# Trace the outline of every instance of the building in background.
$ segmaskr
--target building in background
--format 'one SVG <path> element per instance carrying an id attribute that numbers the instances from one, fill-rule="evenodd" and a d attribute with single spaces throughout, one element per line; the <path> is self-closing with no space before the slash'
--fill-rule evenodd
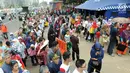
<path id="1" fill-rule="evenodd" d="M 51 9 L 54 10 L 60 10 L 62 8 L 63 2 L 64 1 L 54 1 L 50 2 Z"/>

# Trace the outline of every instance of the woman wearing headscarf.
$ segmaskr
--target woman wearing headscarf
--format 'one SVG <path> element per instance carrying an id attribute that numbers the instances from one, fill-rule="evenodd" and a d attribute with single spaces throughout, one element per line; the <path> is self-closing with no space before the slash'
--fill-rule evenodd
<path id="1" fill-rule="evenodd" d="M 56 37 L 56 34 L 54 28 L 53 30 L 53 25 L 50 25 L 50 27 L 48 33 L 49 46 L 50 49 L 52 46 L 52 42 L 54 42 Z"/>
<path id="2" fill-rule="evenodd" d="M 96 42 L 92 47 L 90 54 L 91 57 L 89 61 L 88 68 L 88 73 L 90 73 L 94 72 L 94 69 L 96 69 L 96 72 L 99 73 L 100 73 L 100 72 L 102 65 L 102 60 L 104 56 L 104 51 L 100 43 L 98 42 Z"/>
<path id="3" fill-rule="evenodd" d="M 56 37 L 59 37 L 60 31 L 60 20 L 59 19 L 55 22 L 54 27 L 54 28 L 57 34 L 56 33 Z"/>

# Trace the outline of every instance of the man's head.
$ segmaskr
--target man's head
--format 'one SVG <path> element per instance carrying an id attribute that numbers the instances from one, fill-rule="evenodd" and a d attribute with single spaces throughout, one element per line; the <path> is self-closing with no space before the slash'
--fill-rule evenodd
<path id="1" fill-rule="evenodd" d="M 67 29 L 66 34 L 69 35 L 70 33 L 69 29 L 68 31 Z"/>
<path id="2" fill-rule="evenodd" d="M 63 57 L 64 61 L 69 62 L 71 61 L 70 54 L 71 56 L 70 52 L 65 52 L 63 55 Z"/>
<path id="3" fill-rule="evenodd" d="M 115 25 L 113 26 L 118 28 L 119 27 L 119 23 L 117 22 L 116 22 L 113 24 Z"/>
<path id="4" fill-rule="evenodd" d="M 5 62 L 8 64 L 10 64 L 11 60 L 11 55 L 8 53 L 6 53 L 5 56 Z"/>
<path id="5" fill-rule="evenodd" d="M 50 73 L 48 67 L 46 66 L 41 66 L 40 69 L 40 73 Z"/>
<path id="6" fill-rule="evenodd" d="M 57 54 L 53 54 L 52 61 L 56 64 L 60 63 L 59 62 L 59 56 Z"/>
<path id="7" fill-rule="evenodd" d="M 75 64 L 77 68 L 81 71 L 85 70 L 86 68 L 86 64 L 84 59 L 80 59 L 78 60 L 77 60 Z"/>
<path id="8" fill-rule="evenodd" d="M 55 51 L 57 51 L 59 48 L 58 42 L 56 41 L 55 40 L 52 44 L 52 49 Z"/>
<path id="9" fill-rule="evenodd" d="M 12 44 L 8 41 L 6 41 L 6 46 L 10 47 L 11 45 Z"/>

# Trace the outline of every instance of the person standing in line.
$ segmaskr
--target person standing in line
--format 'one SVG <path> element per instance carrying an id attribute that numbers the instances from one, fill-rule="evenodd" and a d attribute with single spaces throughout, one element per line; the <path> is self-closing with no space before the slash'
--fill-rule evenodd
<path id="1" fill-rule="evenodd" d="M 40 73 L 50 73 L 48 67 L 44 65 L 40 67 L 39 72 Z"/>
<path id="2" fill-rule="evenodd" d="M 0 54 L 3 58 L 5 55 L 4 56 L 6 48 L 5 46 L 4 46 L 2 41 L 0 41 Z"/>
<path id="3" fill-rule="evenodd" d="M 72 72 L 74 73 L 87 73 L 85 72 L 86 66 L 86 64 L 84 59 L 80 59 L 76 61 L 75 66 L 76 64 L 76 69 Z"/>
<path id="4" fill-rule="evenodd" d="M 52 62 L 51 62 L 47 65 L 49 69 L 50 73 L 58 73 L 60 68 L 60 66 L 62 63 L 62 61 L 60 60 L 58 55 L 57 54 L 53 54 Z"/>
<path id="5" fill-rule="evenodd" d="M 12 60 L 10 65 L 12 70 L 13 71 L 8 72 L 11 73 L 23 73 L 22 69 L 20 67 L 19 69 L 18 62 L 14 60 Z"/>
<path id="6" fill-rule="evenodd" d="M 114 56 L 113 51 L 114 48 L 116 44 L 116 42 L 117 40 L 119 44 L 120 43 L 118 33 L 118 29 L 119 23 L 115 23 L 114 26 L 111 26 L 110 37 L 110 42 L 108 47 L 107 52 L 109 55 Z"/>
<path id="7" fill-rule="evenodd" d="M 7 32 L 8 34 L 8 29 L 6 25 L 2 24 L 0 28 L 1 32 L 2 30 L 3 36 L 5 39 L 8 39 L 8 35 Z"/>
<path id="8" fill-rule="evenodd" d="M 98 42 L 96 42 L 93 46 L 90 53 L 91 57 L 88 64 L 88 73 L 90 73 L 94 72 L 94 69 L 96 69 L 96 72 L 99 73 L 100 73 L 100 71 L 102 67 L 102 60 L 104 56 L 104 51 L 100 43 Z"/>
<path id="9" fill-rule="evenodd" d="M 28 50 L 28 54 L 30 55 L 31 59 L 32 65 L 35 66 L 38 64 L 38 60 L 37 60 L 35 47 L 32 43 L 30 47 Z"/>
<path id="10" fill-rule="evenodd" d="M 6 53 L 5 56 L 5 62 L 2 66 L 2 71 L 3 69 L 4 73 L 9 73 L 11 70 L 11 65 L 10 67 L 11 61 L 11 55 L 8 53 Z"/>
<path id="11" fill-rule="evenodd" d="M 52 42 L 54 42 L 56 38 L 56 33 L 54 29 L 53 30 L 53 25 L 50 25 L 50 27 L 48 33 L 49 46 L 50 49 L 52 46 Z"/>
<path id="12" fill-rule="evenodd" d="M 72 46 L 72 43 L 70 41 L 70 31 L 68 29 L 64 38 L 66 43 L 67 43 L 67 51 L 71 51 L 70 50 Z"/>
<path id="13" fill-rule="evenodd" d="M 18 37 L 19 43 L 20 43 L 19 46 L 18 50 L 20 57 L 21 57 L 24 64 L 26 67 L 26 54 L 25 53 L 26 47 L 23 41 L 23 38 L 22 37 Z"/>
<path id="14" fill-rule="evenodd" d="M 71 56 L 70 52 L 65 52 L 63 55 L 64 62 L 61 64 L 60 68 L 60 72 L 58 73 L 70 73 L 70 64 L 69 64 L 71 61 L 70 54 Z"/>
<path id="15" fill-rule="evenodd" d="M 79 44 L 78 46 L 79 42 L 79 38 L 77 37 L 73 34 L 72 35 L 70 39 L 72 43 L 72 58 L 73 62 L 75 59 L 75 55 L 76 53 L 77 60 L 78 60 L 80 56 L 79 55 Z"/>
<path id="16" fill-rule="evenodd" d="M 49 48 L 48 53 L 48 62 L 51 62 L 52 60 L 52 56 L 53 54 L 57 54 L 60 58 L 58 59 L 62 60 L 61 55 L 59 48 L 59 45 L 57 41 L 54 41 L 52 44 L 52 48 Z"/>
<path id="17" fill-rule="evenodd" d="M 0 54 L 0 69 L 4 63 L 4 60 L 2 56 Z M 0 73 L 1 73 L 1 72 L 0 71 Z"/>

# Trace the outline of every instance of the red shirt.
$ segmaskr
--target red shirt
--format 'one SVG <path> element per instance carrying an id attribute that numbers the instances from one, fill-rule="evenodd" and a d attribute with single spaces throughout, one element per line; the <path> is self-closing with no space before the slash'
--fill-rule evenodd
<path id="1" fill-rule="evenodd" d="M 99 31 L 97 32 L 96 33 L 96 38 L 100 38 L 100 31 Z"/>

